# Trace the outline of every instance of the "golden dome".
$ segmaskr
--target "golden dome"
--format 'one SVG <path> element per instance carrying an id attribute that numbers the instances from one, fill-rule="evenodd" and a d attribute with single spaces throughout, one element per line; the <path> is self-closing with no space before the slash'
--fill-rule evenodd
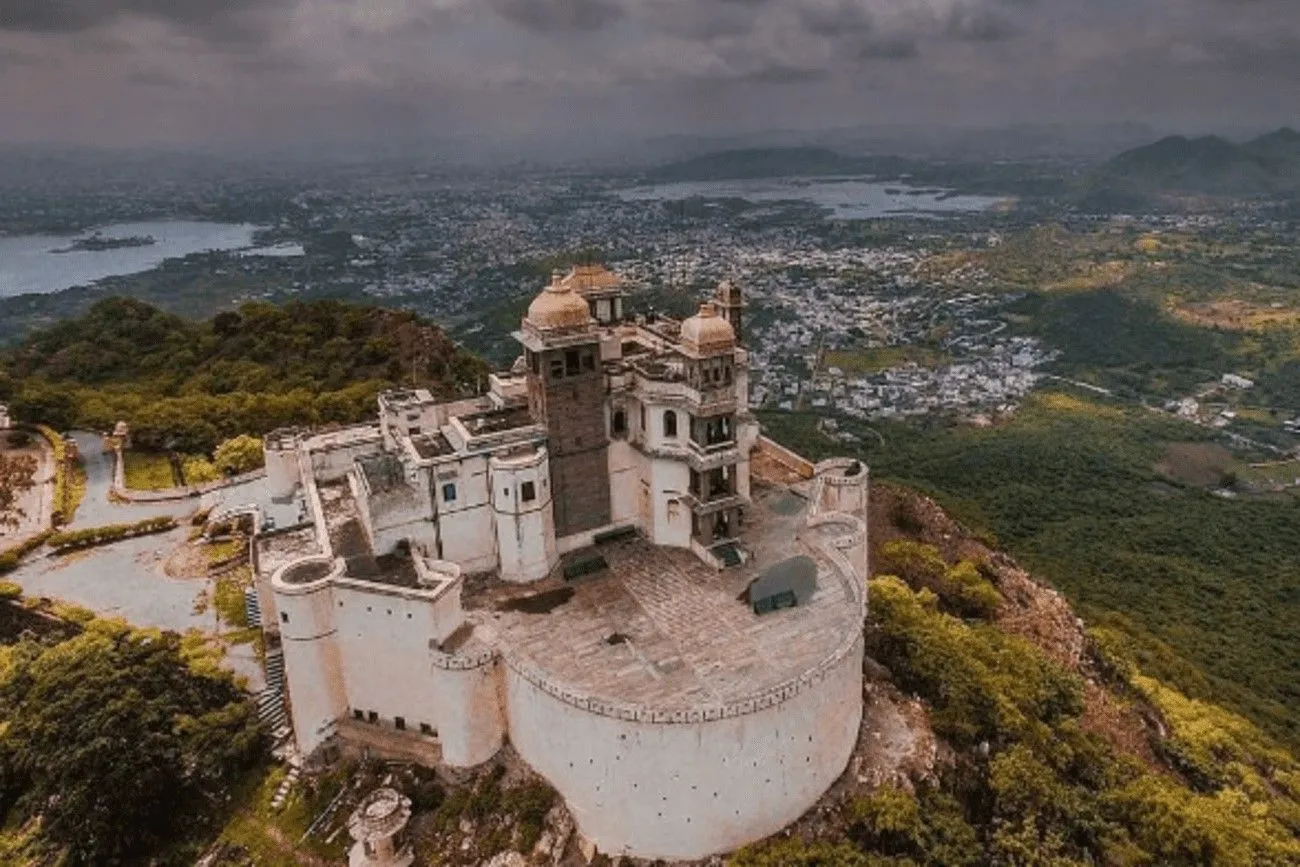
<path id="1" fill-rule="evenodd" d="M 588 302 L 563 281 L 558 273 L 553 275 L 550 285 L 531 302 L 527 312 L 526 321 L 537 329 L 545 330 L 575 328 L 586 326 L 592 322 Z"/>
<path id="2" fill-rule="evenodd" d="M 686 348 L 700 354 L 712 354 L 734 350 L 735 344 L 735 333 L 729 322 L 718 315 L 713 302 L 704 302 L 697 314 L 683 321 L 680 331 L 680 338 Z"/>
<path id="3" fill-rule="evenodd" d="M 575 265 L 567 276 L 563 278 L 563 284 L 580 293 L 598 291 L 618 288 L 621 284 L 620 279 L 602 264 L 587 264 L 585 265 Z"/>

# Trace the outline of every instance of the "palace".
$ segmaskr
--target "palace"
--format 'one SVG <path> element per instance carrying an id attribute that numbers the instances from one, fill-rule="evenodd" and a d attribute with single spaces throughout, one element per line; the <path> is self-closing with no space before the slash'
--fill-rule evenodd
<path id="1" fill-rule="evenodd" d="M 268 506 L 254 508 L 258 608 L 271 644 L 282 649 L 288 714 L 299 754 L 324 761 L 347 749 L 462 767 L 488 761 L 506 742 L 563 795 L 582 833 L 604 852 L 650 858 L 700 858 L 773 834 L 807 810 L 843 771 L 856 744 L 862 712 L 862 632 L 865 613 L 867 471 L 855 460 L 809 463 L 764 438 L 748 407 L 748 356 L 742 345 L 741 290 L 727 282 L 690 318 L 627 317 L 621 281 L 601 266 L 580 266 L 553 280 L 532 302 L 515 337 L 524 351 L 508 373 L 493 374 L 483 397 L 441 402 L 424 390 L 390 391 L 379 397 L 377 423 L 328 432 L 279 431 L 266 437 Z"/>

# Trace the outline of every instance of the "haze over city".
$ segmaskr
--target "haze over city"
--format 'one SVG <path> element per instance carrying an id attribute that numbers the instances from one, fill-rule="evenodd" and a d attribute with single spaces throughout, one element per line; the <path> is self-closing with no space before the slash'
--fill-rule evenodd
<path id="1" fill-rule="evenodd" d="M 885 0 L 377 0 L 361 3 L 326 0 L 8 0 L 0 8 L 0 141 L 126 147 L 142 145 L 223 148 L 381 143 L 398 149 L 430 141 L 484 137 L 509 153 L 556 145 L 595 150 L 658 134 L 731 134 L 773 129 L 987 127 L 1041 122 L 1078 126 L 1138 121 L 1159 132 L 1256 132 L 1295 120 L 1300 86 L 1300 16 L 1291 0 L 1091 0 Z"/>

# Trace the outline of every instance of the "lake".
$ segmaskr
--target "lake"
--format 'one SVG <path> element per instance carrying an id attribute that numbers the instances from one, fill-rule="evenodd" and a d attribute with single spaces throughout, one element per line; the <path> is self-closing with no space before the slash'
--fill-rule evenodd
<path id="1" fill-rule="evenodd" d="M 773 178 L 725 181 L 676 182 L 621 190 L 616 194 L 626 201 L 657 200 L 675 201 L 695 197 L 710 199 L 737 198 L 752 202 L 807 201 L 823 207 L 836 219 L 867 219 L 894 216 L 938 215 L 943 213 L 972 212 L 986 210 L 999 203 L 1001 199 L 987 196 L 955 195 L 948 191 L 930 188 L 920 189 L 896 182 L 884 183 L 862 178 Z"/>
<path id="2" fill-rule="evenodd" d="M 140 273 L 156 267 L 164 261 L 206 251 L 233 251 L 252 247 L 255 225 L 169 220 L 116 224 L 100 227 L 74 236 L 25 235 L 0 238 L 0 297 L 32 293 L 50 293 L 94 282 L 107 277 Z M 126 246 L 113 249 L 68 249 L 77 241 L 95 236 L 103 239 L 152 237 L 156 243 L 143 246 Z"/>

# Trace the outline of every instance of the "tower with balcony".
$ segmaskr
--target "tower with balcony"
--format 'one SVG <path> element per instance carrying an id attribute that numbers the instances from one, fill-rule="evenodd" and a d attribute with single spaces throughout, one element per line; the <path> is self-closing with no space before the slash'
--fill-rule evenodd
<path id="1" fill-rule="evenodd" d="M 738 436 L 745 404 L 738 388 L 736 336 L 731 324 L 719 314 L 715 303 L 705 302 L 696 315 L 683 321 L 680 332 L 680 350 L 685 358 L 685 374 L 690 407 L 688 423 L 687 458 L 690 465 L 689 502 L 691 509 L 691 547 L 707 551 L 731 546 L 738 535 L 749 493 L 748 470 Z"/>

